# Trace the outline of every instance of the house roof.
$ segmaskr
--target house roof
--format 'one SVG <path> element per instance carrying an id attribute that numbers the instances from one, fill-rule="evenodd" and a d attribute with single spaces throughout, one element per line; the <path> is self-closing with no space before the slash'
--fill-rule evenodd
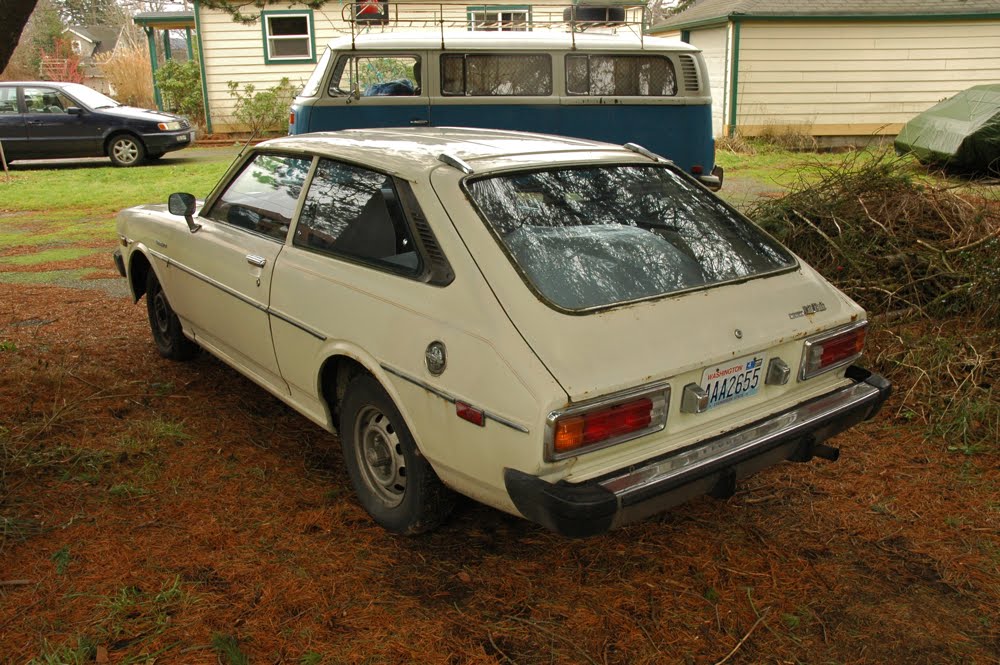
<path id="1" fill-rule="evenodd" d="M 918 17 L 925 18 L 955 16 L 1000 15 L 1000 0 L 883 0 L 879 3 L 868 0 L 697 0 L 680 12 L 653 26 L 653 31 L 657 31 L 726 20 L 731 17 L 792 18 L 833 17 Z"/>
<path id="2" fill-rule="evenodd" d="M 94 51 L 94 55 L 114 50 L 118 37 L 119 33 L 118 29 L 105 26 L 76 26 L 74 25 L 67 28 L 64 32 L 72 32 L 85 39 L 97 45 Z"/>

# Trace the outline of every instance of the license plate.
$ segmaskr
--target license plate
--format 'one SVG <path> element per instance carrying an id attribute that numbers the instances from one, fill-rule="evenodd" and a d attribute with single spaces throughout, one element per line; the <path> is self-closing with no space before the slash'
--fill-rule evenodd
<path id="1" fill-rule="evenodd" d="M 702 376 L 701 387 L 705 390 L 709 397 L 708 409 L 730 402 L 757 394 L 763 381 L 764 366 L 767 356 L 763 354 L 756 354 L 706 368 Z"/>

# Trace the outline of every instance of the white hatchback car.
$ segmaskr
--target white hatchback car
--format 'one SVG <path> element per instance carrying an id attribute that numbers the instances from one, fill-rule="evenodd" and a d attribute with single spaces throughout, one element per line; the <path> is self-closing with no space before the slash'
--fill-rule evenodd
<path id="1" fill-rule="evenodd" d="M 137 301 L 145 294 L 154 341 L 163 356 L 182 361 L 203 347 L 341 439 L 347 468 L 360 502 L 379 524 L 395 532 L 415 533 L 435 527 L 446 517 L 455 491 L 573 537 L 598 533 L 659 512 L 697 494 L 730 495 L 738 478 L 782 460 L 836 459 L 837 451 L 823 441 L 876 413 L 891 391 L 888 381 L 853 364 L 863 351 L 866 313 L 799 259 L 668 161 L 634 145 L 619 146 L 543 135 L 471 129 L 386 129 L 306 135 L 268 140 L 241 157 L 202 204 L 186 193 L 172 195 L 169 205 L 136 206 L 119 214 L 116 262 Z"/>

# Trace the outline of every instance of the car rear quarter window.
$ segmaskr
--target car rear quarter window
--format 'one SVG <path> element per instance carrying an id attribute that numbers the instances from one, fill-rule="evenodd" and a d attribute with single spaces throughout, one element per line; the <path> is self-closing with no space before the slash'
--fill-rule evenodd
<path id="1" fill-rule="evenodd" d="M 755 277 L 793 267 L 797 262 L 783 247 L 670 166 L 612 165 L 530 171 L 474 179 L 466 186 L 478 210 L 520 272 L 545 301 L 563 310 L 588 310 Z"/>
<path id="2" fill-rule="evenodd" d="M 0 115 L 5 115 L 16 114 L 20 112 L 18 107 L 17 96 L 17 89 L 13 87 L 0 87 Z"/>
<path id="3" fill-rule="evenodd" d="M 218 198 L 206 216 L 211 219 L 233 225 L 281 241 L 285 240 L 307 174 L 311 165 L 311 159 L 307 158 L 268 154 L 258 154 L 249 161 Z"/>
<path id="4" fill-rule="evenodd" d="M 391 178 L 384 174 L 360 167 L 321 158 L 310 184 L 293 238 L 295 246 L 358 261 L 403 274 L 416 275 L 421 271 L 422 264 L 398 201 L 396 190 Z"/>

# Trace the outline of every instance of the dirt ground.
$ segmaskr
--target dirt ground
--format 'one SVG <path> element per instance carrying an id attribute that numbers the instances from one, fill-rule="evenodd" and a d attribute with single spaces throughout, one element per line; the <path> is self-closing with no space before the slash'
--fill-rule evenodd
<path id="1" fill-rule="evenodd" d="M 186 365 L 162 360 L 152 346 L 143 304 L 96 289 L 0 283 L 0 439 L 17 457 L 0 500 L 0 661 L 155 663 L 988 663 L 1000 662 L 1000 490 L 994 457 L 958 455 L 899 417 L 891 403 L 879 418 L 837 439 L 844 452 L 838 463 L 784 464 L 750 479 L 730 501 L 698 500 L 649 522 L 581 542 L 559 538 L 527 522 L 467 501 L 443 529 L 419 538 L 394 537 L 375 526 L 353 499 L 336 440 L 206 353 Z M 108 249 L 77 261 L 109 278 Z"/>

